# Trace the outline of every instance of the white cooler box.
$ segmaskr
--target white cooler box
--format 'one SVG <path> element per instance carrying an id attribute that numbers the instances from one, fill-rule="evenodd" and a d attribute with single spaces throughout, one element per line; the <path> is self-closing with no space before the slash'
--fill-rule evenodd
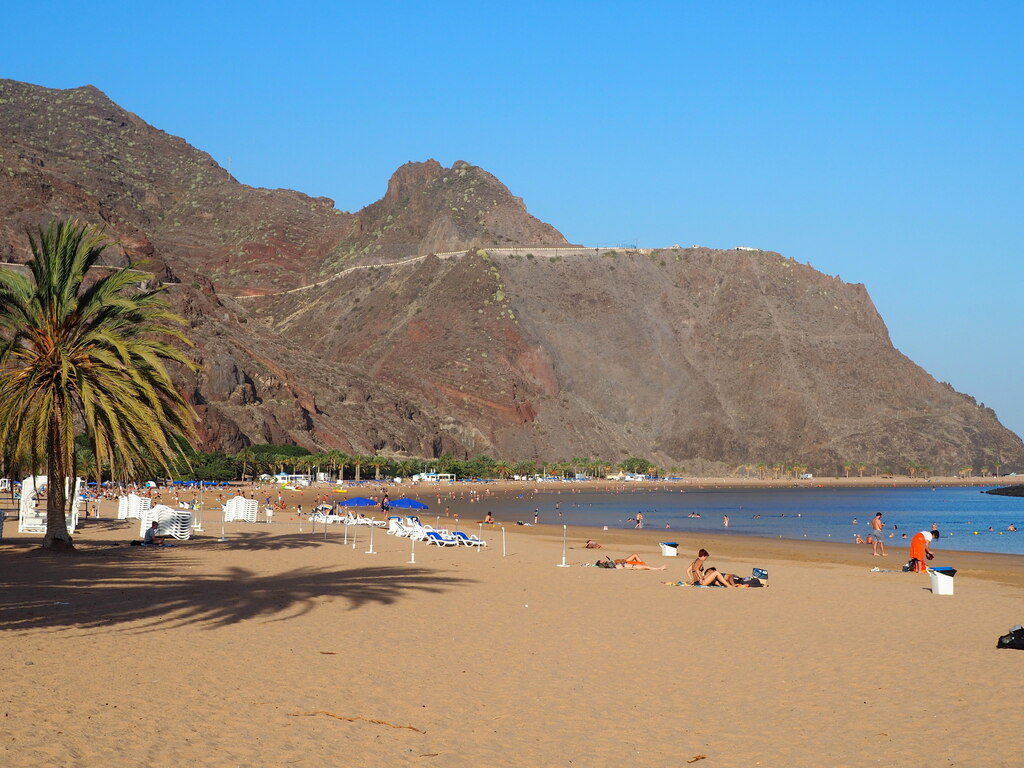
<path id="1" fill-rule="evenodd" d="M 957 570 L 951 567 L 939 567 L 937 568 L 928 568 L 927 571 L 930 577 L 932 593 L 942 595 L 954 595 L 954 577 Z"/>

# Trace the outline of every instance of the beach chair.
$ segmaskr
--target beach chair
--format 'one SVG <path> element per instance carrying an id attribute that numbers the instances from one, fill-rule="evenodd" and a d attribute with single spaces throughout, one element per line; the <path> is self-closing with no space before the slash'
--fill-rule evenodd
<path id="1" fill-rule="evenodd" d="M 388 534 L 403 537 L 405 536 L 405 529 L 401 522 L 400 518 L 397 516 L 388 516 L 388 528 L 386 532 Z"/>
<path id="2" fill-rule="evenodd" d="M 192 530 L 193 515 L 191 510 L 177 510 L 161 504 L 144 511 L 140 521 L 140 536 L 144 538 L 146 531 L 150 528 L 153 521 L 158 522 L 157 536 L 170 537 L 180 540 L 186 540 L 190 538 Z"/>
<path id="3" fill-rule="evenodd" d="M 45 533 L 47 511 L 45 505 L 38 504 L 38 495 L 46 488 L 48 480 L 46 475 L 26 477 L 22 482 L 21 495 L 19 502 L 19 532 L 38 533 Z M 66 523 L 70 533 L 74 533 L 77 527 L 81 503 L 81 479 L 77 479 L 73 482 L 74 487 L 70 512 L 66 514 Z M 65 478 L 65 490 L 71 492 L 72 481 Z"/>
<path id="4" fill-rule="evenodd" d="M 486 542 L 478 537 L 477 535 L 468 535 L 461 531 L 454 531 L 451 536 L 460 544 L 467 546 L 474 546 L 479 547 L 486 546 Z"/>
<path id="5" fill-rule="evenodd" d="M 421 541 L 427 539 L 427 528 L 423 526 L 416 526 L 407 528 L 407 537 L 417 541 Z M 447 531 L 438 532 L 443 538 L 447 535 Z"/>
<path id="6" fill-rule="evenodd" d="M 117 518 L 120 520 L 129 519 L 140 519 L 143 511 L 150 509 L 152 506 L 152 499 L 147 497 L 142 497 L 133 493 L 129 493 L 128 495 L 119 497 Z"/>
<path id="7" fill-rule="evenodd" d="M 224 506 L 224 522 L 241 521 L 255 523 L 257 519 L 258 509 L 258 502 L 254 499 L 247 499 L 240 495 L 238 495 L 229 500 Z"/>
<path id="8" fill-rule="evenodd" d="M 426 532 L 426 539 L 429 544 L 434 544 L 440 546 L 458 546 L 459 542 L 455 539 L 442 537 L 440 533 L 434 530 Z"/>

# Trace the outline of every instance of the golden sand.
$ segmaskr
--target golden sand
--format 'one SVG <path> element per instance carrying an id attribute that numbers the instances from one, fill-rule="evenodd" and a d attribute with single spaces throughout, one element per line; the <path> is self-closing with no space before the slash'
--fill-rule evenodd
<path id="1" fill-rule="evenodd" d="M 995 650 L 996 637 L 1023 620 L 1024 557 L 942 552 L 937 561 L 958 566 L 954 596 L 932 595 L 927 575 L 871 572 L 872 566 L 899 568 L 907 551 L 893 546 L 884 561 L 853 545 L 673 533 L 687 556 L 707 546 L 713 565 L 740 574 L 761 566 L 771 573 L 768 589 L 704 589 L 666 585 L 681 580 L 690 557 L 662 558 L 656 531 L 570 530 L 569 568 L 561 568 L 561 527 L 506 527 L 507 557 L 502 557 L 500 528 L 486 530 L 489 546 L 481 552 L 416 545 L 414 565 L 409 541 L 375 532 L 373 555 L 363 527 L 354 549 L 337 526 L 311 533 L 282 513 L 273 525 L 228 524 L 226 545 L 208 521 L 204 535 L 159 552 L 122 545 L 138 535 L 138 522 L 87 521 L 77 538 L 81 552 L 72 556 L 40 555 L 9 520 L 0 553 L 1 766 L 680 766 L 1019 766 L 1017 733 L 1024 652 Z M 612 571 L 584 566 L 606 552 L 621 557 L 635 551 L 665 572 Z M 581 548 L 593 536 L 606 546 L 598 552 Z"/>

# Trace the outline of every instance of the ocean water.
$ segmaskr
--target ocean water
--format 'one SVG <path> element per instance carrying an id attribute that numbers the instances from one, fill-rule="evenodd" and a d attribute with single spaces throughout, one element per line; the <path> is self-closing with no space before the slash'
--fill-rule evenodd
<path id="1" fill-rule="evenodd" d="M 875 489 L 815 488 L 715 490 L 631 490 L 605 493 L 563 490 L 559 493 L 523 494 L 521 498 L 484 498 L 475 506 L 482 511 L 489 508 L 501 522 L 516 521 L 532 522 L 534 509 L 539 509 L 541 523 L 632 528 L 636 512 L 643 511 L 646 530 L 665 530 L 666 541 L 677 535 L 706 532 L 828 541 L 853 542 L 856 532 L 866 538 L 874 513 L 882 511 L 887 544 L 906 547 L 914 534 L 937 523 L 942 535 L 935 548 L 1018 554 L 1024 554 L 1024 498 L 989 495 L 976 488 L 923 488 Z M 723 528 L 723 514 L 729 517 L 729 529 Z M 1006 531 L 1013 522 L 1022 532 Z"/>

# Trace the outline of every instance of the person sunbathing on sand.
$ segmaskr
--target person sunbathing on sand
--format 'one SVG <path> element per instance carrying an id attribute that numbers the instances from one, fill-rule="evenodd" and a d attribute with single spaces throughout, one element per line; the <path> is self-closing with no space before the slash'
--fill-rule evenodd
<path id="1" fill-rule="evenodd" d="M 602 548 L 602 545 L 595 540 L 591 539 L 588 539 L 585 545 L 585 548 Z"/>
<path id="2" fill-rule="evenodd" d="M 750 585 L 736 583 L 734 575 L 720 572 L 715 567 L 709 567 L 704 573 L 700 583 L 704 586 L 721 586 L 733 588 L 745 588 Z"/>
<path id="3" fill-rule="evenodd" d="M 638 553 L 635 553 L 624 559 L 617 559 L 613 560 L 607 555 L 605 559 L 615 563 L 615 568 L 619 569 L 642 570 L 665 570 L 667 566 L 655 567 L 649 565 L 641 559 Z"/>

